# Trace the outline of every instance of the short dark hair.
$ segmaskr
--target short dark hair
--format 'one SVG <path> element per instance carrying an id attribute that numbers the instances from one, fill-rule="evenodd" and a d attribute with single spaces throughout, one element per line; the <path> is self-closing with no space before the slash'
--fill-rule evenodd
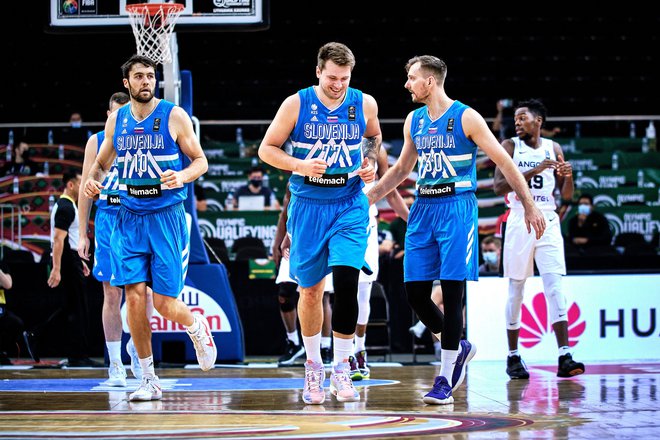
<path id="1" fill-rule="evenodd" d="M 249 169 L 247 174 L 249 175 L 255 172 L 260 172 L 263 174 L 265 174 L 265 172 L 264 168 L 258 165 L 254 165 L 256 166 L 253 166 Z"/>
<path id="2" fill-rule="evenodd" d="M 523 101 L 519 102 L 515 109 L 526 107 L 533 115 L 542 117 L 542 122 L 541 127 L 544 127 L 547 117 L 547 109 L 541 101 L 537 99 L 529 99 L 531 100 Z"/>
<path id="3" fill-rule="evenodd" d="M 110 98 L 109 103 L 109 107 L 107 108 L 111 109 L 113 103 L 117 103 L 118 104 L 123 105 L 129 102 L 130 98 L 128 94 L 124 92 L 115 92 Z"/>
<path id="4" fill-rule="evenodd" d="M 156 72 L 157 68 L 157 64 L 149 58 L 145 56 L 135 54 L 128 59 L 121 67 L 123 78 L 129 79 L 129 73 L 132 68 L 135 64 L 141 64 L 148 67 L 152 67 Z"/>
<path id="5" fill-rule="evenodd" d="M 62 181 L 65 186 L 70 181 L 75 180 L 81 173 L 78 171 L 70 170 L 63 172 L 63 176 Z"/>
<path id="6" fill-rule="evenodd" d="M 591 194 L 587 193 L 582 193 L 578 198 L 578 202 L 579 204 L 579 200 L 584 198 L 588 200 L 591 205 L 593 205 L 593 197 Z"/>

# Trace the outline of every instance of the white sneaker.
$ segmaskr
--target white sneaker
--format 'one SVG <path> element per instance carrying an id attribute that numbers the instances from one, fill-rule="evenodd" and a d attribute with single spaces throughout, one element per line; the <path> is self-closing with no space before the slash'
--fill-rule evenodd
<path id="1" fill-rule="evenodd" d="M 409 328 L 409 332 L 414 335 L 419 339 L 421 339 L 426 329 L 425 325 L 420 321 L 417 321 L 417 323 Z"/>
<path id="2" fill-rule="evenodd" d="M 130 338 L 126 346 L 126 350 L 129 356 L 131 361 L 130 368 L 133 375 L 136 379 L 141 380 L 142 378 L 142 367 L 139 361 L 139 357 L 136 349 L 133 342 L 132 338 Z"/>
<path id="3" fill-rule="evenodd" d="M 109 367 L 108 372 L 109 377 L 107 381 L 106 379 L 105 385 L 115 387 L 126 387 L 127 384 L 126 379 L 127 376 L 125 368 L 121 363 L 116 362 L 112 362 Z"/>
<path id="4" fill-rule="evenodd" d="M 198 328 L 196 332 L 192 333 L 189 329 L 187 330 L 188 334 L 193 342 L 196 352 L 197 359 L 201 369 L 207 371 L 214 368 L 217 355 L 217 348 L 214 342 L 213 337 L 208 322 L 204 316 L 195 313 L 194 318 Z"/>
<path id="5" fill-rule="evenodd" d="M 130 394 L 129 399 L 131 401 L 143 401 L 160 400 L 162 397 L 162 391 L 159 379 L 156 375 L 151 377 L 142 377 L 140 385 L 136 391 Z"/>

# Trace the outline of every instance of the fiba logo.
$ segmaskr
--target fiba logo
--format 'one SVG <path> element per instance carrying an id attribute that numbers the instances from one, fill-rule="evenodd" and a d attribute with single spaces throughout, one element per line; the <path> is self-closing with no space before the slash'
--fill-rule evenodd
<path id="1" fill-rule="evenodd" d="M 520 336 L 520 342 L 523 347 L 530 348 L 535 346 L 540 343 L 547 334 L 552 332 L 552 323 L 550 322 L 546 300 L 543 292 L 539 292 L 532 298 L 532 307 L 530 308 L 523 304 L 522 309 Z M 579 307 L 574 301 L 568 309 L 568 326 L 569 346 L 572 347 L 576 345 L 580 336 L 583 334 L 586 328 L 586 323 L 581 317 L 581 312 Z"/>

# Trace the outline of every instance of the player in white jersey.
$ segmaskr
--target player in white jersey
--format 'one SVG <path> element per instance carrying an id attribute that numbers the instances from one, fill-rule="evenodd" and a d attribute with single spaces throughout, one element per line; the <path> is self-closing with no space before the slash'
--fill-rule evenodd
<path id="1" fill-rule="evenodd" d="M 526 278 L 532 276 L 535 261 L 543 281 L 549 316 L 559 346 L 558 377 L 570 377 L 584 372 L 584 365 L 573 360 L 569 348 L 566 298 L 561 287 L 562 276 L 566 274 L 563 239 L 561 233 L 559 216 L 556 212 L 554 189 L 558 188 L 563 200 L 572 200 L 574 189 L 571 164 L 564 161 L 561 146 L 556 142 L 541 137 L 541 129 L 546 119 L 546 109 L 538 99 L 519 103 L 515 111 L 515 128 L 517 137 L 504 140 L 502 144 L 526 179 L 535 203 L 546 219 L 547 229 L 540 239 L 528 233 L 524 223 L 524 212 L 521 204 L 500 170 L 496 168 L 494 178 L 494 192 L 499 195 L 506 194 L 505 199 L 510 210 L 504 234 L 503 261 L 504 276 L 509 278 L 509 291 L 506 308 L 506 319 L 509 354 L 507 361 L 507 373 L 513 379 L 528 379 L 529 374 L 518 352 L 521 310 Z"/>
<path id="2" fill-rule="evenodd" d="M 349 358 L 351 380 L 357 380 L 370 378 L 370 370 L 367 363 L 367 355 L 365 342 L 366 336 L 366 330 L 370 314 L 370 296 L 373 282 L 378 279 L 379 261 L 378 226 L 377 214 L 378 209 L 374 203 L 369 209 L 369 232 L 367 248 L 365 255 L 365 260 L 373 272 L 370 274 L 360 271 L 358 287 L 358 317 L 354 340 L 354 355 Z M 398 191 L 393 190 L 386 197 L 387 202 L 403 220 L 407 221 L 409 209 Z M 387 153 L 383 147 L 378 152 L 376 164 L 376 173 L 379 178 L 383 176 L 389 167 Z M 364 186 L 363 190 L 365 194 L 375 185 L 375 181 Z"/>

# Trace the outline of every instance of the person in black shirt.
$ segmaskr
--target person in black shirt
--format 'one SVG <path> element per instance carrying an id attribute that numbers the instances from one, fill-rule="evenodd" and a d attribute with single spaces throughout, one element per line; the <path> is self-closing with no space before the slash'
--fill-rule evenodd
<path id="1" fill-rule="evenodd" d="M 594 209 L 593 198 L 590 194 L 583 193 L 578 200 L 578 214 L 569 220 L 568 237 L 571 243 L 579 247 L 584 248 L 594 246 L 610 245 L 612 240 L 612 233 L 610 229 L 608 221 L 605 216 Z"/>
<path id="2" fill-rule="evenodd" d="M 69 343 L 68 366 L 104 366 L 88 358 L 88 346 L 86 338 L 87 330 L 86 320 L 88 307 L 84 287 L 84 278 L 90 274 L 90 270 L 78 255 L 79 223 L 76 201 L 78 197 L 81 176 L 80 172 L 69 172 L 64 174 L 62 181 L 65 186 L 62 196 L 57 200 L 51 212 L 51 268 L 48 280 L 48 287 L 61 289 L 65 292 L 66 303 L 63 310 L 68 324 L 68 339 Z"/>
<path id="3" fill-rule="evenodd" d="M 238 200 L 240 196 L 248 196 L 263 195 L 265 201 L 264 205 L 266 209 L 281 210 L 280 204 L 270 188 L 263 186 L 264 170 L 261 166 L 253 166 L 248 172 L 249 183 L 248 184 L 238 188 L 235 192 L 233 201 L 234 209 L 238 209 Z"/>

